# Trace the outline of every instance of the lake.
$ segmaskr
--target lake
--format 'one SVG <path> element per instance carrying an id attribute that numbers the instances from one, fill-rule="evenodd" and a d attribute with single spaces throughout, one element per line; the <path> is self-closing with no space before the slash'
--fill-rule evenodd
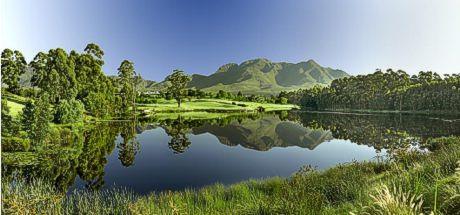
<path id="1" fill-rule="evenodd" d="M 250 179 L 261 179 L 269 177 L 288 177 L 305 165 L 309 165 L 320 170 L 347 162 L 384 159 L 387 151 L 402 147 L 421 146 L 428 138 L 453 135 L 460 135 L 460 121 L 443 117 L 396 114 L 351 114 L 296 112 L 286 112 L 246 115 L 237 115 L 213 119 L 194 120 L 181 117 L 173 119 L 159 119 L 151 118 L 133 122 L 91 123 L 80 131 L 68 131 L 61 135 L 63 141 L 40 154 L 37 162 L 25 165 L 3 164 L 4 174 L 19 172 L 32 176 L 39 175 L 54 181 L 57 186 L 65 190 L 84 189 L 105 189 L 113 187 L 123 187 L 140 194 L 144 194 L 155 191 L 178 190 L 189 188 L 198 188 L 216 183 L 231 184 Z"/>

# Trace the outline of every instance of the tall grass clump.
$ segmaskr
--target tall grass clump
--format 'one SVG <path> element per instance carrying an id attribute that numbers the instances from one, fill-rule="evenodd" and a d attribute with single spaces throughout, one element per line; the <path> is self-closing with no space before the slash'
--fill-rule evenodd
<path id="1" fill-rule="evenodd" d="M 58 190 L 51 184 L 39 178 L 27 180 L 23 178 L 16 177 L 12 178 L 4 178 L 2 181 L 2 214 L 92 214 L 96 215 L 103 214 L 129 214 L 128 205 L 136 199 L 133 194 L 123 189 L 115 189 L 104 191 L 75 191 L 67 195 L 65 193 Z"/>
<path id="2" fill-rule="evenodd" d="M 460 138 L 449 137 L 451 138 L 438 138 L 427 141 L 430 145 L 432 151 L 424 153 L 413 151 L 399 154 L 396 162 L 391 163 L 392 168 L 383 174 L 376 187 L 369 195 L 370 199 L 369 203 L 362 210 L 362 214 L 460 214 L 460 185 L 458 163 L 460 160 Z"/>
<path id="3" fill-rule="evenodd" d="M 39 179 L 28 182 L 24 180 L 13 180 L 10 178 L 2 178 L 2 214 L 41 214 L 45 212 L 51 214 L 59 214 L 62 209 L 62 203 L 64 196 L 59 193 L 53 186 Z"/>

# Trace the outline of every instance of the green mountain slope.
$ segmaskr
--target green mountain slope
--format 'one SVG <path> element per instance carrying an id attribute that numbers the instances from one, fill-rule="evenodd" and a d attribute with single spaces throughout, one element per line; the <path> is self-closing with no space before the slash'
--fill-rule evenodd
<path id="1" fill-rule="evenodd" d="M 240 64 L 231 63 L 221 66 L 214 74 L 207 76 L 196 74 L 192 75 L 192 80 L 188 86 L 207 91 L 214 91 L 223 90 L 232 92 L 236 92 L 240 91 L 249 94 L 255 93 L 262 94 L 274 94 L 284 90 L 286 91 L 311 87 L 317 84 L 326 85 L 335 79 L 349 76 L 345 71 L 323 67 L 312 60 L 295 64 L 282 62 L 278 63 L 272 62 L 266 59 L 255 59 L 246 61 Z"/>

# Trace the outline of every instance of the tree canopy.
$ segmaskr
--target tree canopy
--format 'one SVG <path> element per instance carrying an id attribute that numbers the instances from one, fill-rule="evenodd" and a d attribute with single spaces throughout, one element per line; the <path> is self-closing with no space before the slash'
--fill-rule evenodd
<path id="1" fill-rule="evenodd" d="M 19 84 L 20 76 L 24 73 L 27 66 L 25 59 L 22 54 L 22 53 L 16 50 L 14 51 L 10 49 L 3 49 L 1 56 L 1 67 L 2 83 L 7 85 L 7 88 L 10 92 L 17 93 L 20 88 Z"/>
<path id="2" fill-rule="evenodd" d="M 166 77 L 166 81 L 167 81 L 171 82 L 167 89 L 167 92 L 171 94 L 173 98 L 177 101 L 178 105 L 179 108 L 181 104 L 181 101 L 185 96 L 186 98 L 185 89 L 187 85 L 190 81 L 191 80 L 190 76 L 186 75 L 183 71 L 179 70 L 174 70 L 173 73 Z"/>
<path id="3" fill-rule="evenodd" d="M 353 76 L 335 80 L 327 87 L 315 87 L 288 93 L 287 96 L 291 102 L 299 104 L 306 108 L 323 110 L 358 109 L 387 110 L 410 111 L 460 111 L 460 75 L 456 74 L 450 75 L 446 75 L 442 78 L 437 73 L 429 72 L 421 72 L 417 75 L 410 76 L 405 72 L 401 70 L 395 71 L 389 69 L 385 72 L 378 70 L 373 74 Z"/>

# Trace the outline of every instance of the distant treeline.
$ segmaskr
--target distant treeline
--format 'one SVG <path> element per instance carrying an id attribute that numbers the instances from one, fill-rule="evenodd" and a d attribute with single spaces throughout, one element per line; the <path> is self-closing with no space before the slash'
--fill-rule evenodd
<path id="1" fill-rule="evenodd" d="M 381 110 L 404 111 L 449 111 L 460 112 L 460 74 L 445 75 L 442 77 L 436 73 L 430 72 L 421 72 L 417 75 L 410 76 L 405 72 L 401 70 L 395 71 L 389 69 L 385 72 L 378 70 L 372 74 L 347 77 L 332 81 L 331 85 L 327 87 L 322 87 L 316 86 L 309 89 L 302 89 L 297 91 L 286 93 L 283 92 L 280 96 L 288 98 L 289 102 L 299 104 L 305 109 L 318 110 Z"/>

